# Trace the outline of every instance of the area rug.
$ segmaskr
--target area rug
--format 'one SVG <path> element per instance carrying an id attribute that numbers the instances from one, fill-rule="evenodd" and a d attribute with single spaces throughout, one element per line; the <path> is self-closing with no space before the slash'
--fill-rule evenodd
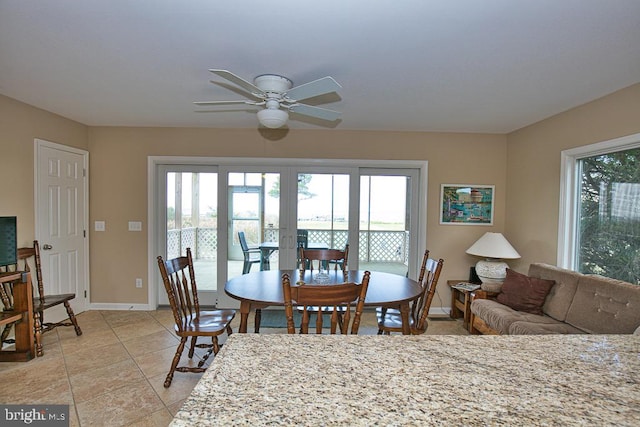
<path id="1" fill-rule="evenodd" d="M 287 328 L 284 310 L 262 310 L 260 326 L 262 328 Z M 294 310 L 293 317 L 295 326 L 298 327 L 300 326 L 302 314 Z M 323 325 L 330 326 L 330 315 L 326 314 L 323 317 Z M 310 316 L 310 324 L 315 325 L 316 320 L 315 313 Z"/>

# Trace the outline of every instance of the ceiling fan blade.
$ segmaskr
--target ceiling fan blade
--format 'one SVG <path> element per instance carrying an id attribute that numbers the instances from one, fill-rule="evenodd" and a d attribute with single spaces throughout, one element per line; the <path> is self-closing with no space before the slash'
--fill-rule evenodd
<path id="1" fill-rule="evenodd" d="M 223 78 L 230 81 L 244 89 L 256 97 L 263 98 L 265 95 L 263 91 L 248 81 L 226 70 L 214 69 L 209 69 L 209 71 L 213 73 L 218 75 Z"/>
<path id="2" fill-rule="evenodd" d="M 236 104 L 259 105 L 262 105 L 266 102 L 259 102 L 244 100 L 230 100 L 226 101 L 201 101 L 193 102 L 194 104 L 199 105 L 215 105 Z"/>
<path id="3" fill-rule="evenodd" d="M 342 88 L 332 77 L 328 76 L 323 78 L 297 86 L 291 89 L 285 93 L 285 97 L 292 101 L 296 101 L 310 98 L 334 92 Z"/>
<path id="4" fill-rule="evenodd" d="M 341 115 L 341 113 L 336 111 L 314 106 L 303 104 L 294 104 L 288 107 L 289 111 L 307 116 L 325 120 L 330 121 L 334 121 L 338 119 Z"/>

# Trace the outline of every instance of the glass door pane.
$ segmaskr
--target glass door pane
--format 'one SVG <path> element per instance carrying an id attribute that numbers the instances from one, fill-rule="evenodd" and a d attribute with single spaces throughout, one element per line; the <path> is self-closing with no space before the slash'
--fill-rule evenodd
<path id="1" fill-rule="evenodd" d="M 370 175 L 360 175 L 360 201 L 359 246 L 358 250 L 359 262 L 359 268 L 363 270 L 380 271 L 403 275 L 408 273 L 410 254 L 410 232 L 411 228 L 410 213 L 411 176 Z"/>
<path id="2" fill-rule="evenodd" d="M 348 241 L 349 221 L 349 182 L 350 176 L 346 174 L 316 173 L 298 173 L 297 198 L 298 202 L 297 209 L 297 223 L 298 245 L 343 249 Z"/>
<path id="3" fill-rule="evenodd" d="M 257 271 L 261 269 L 267 269 L 272 265 L 278 265 L 278 254 L 277 247 L 279 236 L 279 205 L 280 201 L 279 186 L 280 173 L 244 172 L 230 172 L 228 176 L 229 196 L 228 194 L 229 223 L 227 260 L 228 264 L 227 275 L 229 279 L 247 272 Z M 263 262 L 259 262 L 261 254 L 256 252 L 262 245 L 263 249 L 267 241 L 275 247 L 264 253 Z M 239 232 L 243 232 L 249 251 L 246 256 L 239 239 Z"/>
<path id="4" fill-rule="evenodd" d="M 186 255 L 187 248 L 191 248 L 194 265 L 197 275 L 198 290 L 204 292 L 217 290 L 217 269 L 216 265 L 217 237 L 217 173 L 183 172 L 167 172 L 166 177 L 166 260 Z M 164 294 L 163 290 L 160 295 Z"/>

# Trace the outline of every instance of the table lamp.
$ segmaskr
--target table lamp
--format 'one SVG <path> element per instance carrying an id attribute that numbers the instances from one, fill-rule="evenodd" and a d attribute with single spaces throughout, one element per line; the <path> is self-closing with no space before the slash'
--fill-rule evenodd
<path id="1" fill-rule="evenodd" d="M 502 260 L 520 258 L 519 254 L 501 233 L 487 232 L 465 251 L 468 254 L 485 258 L 476 264 L 476 273 L 482 282 L 481 289 L 494 292 L 499 291 L 506 276 L 506 270 L 509 266 Z"/>

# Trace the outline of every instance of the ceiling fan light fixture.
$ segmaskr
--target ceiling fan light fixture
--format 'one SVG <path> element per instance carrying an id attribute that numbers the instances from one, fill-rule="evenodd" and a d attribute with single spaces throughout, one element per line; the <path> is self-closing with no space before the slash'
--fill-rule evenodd
<path id="1" fill-rule="evenodd" d="M 283 110 L 279 109 L 272 109 L 269 108 L 261 110 L 257 113 L 259 123 L 260 122 L 265 127 L 274 129 L 279 128 L 283 126 L 287 123 L 289 116 L 287 112 Z"/>

